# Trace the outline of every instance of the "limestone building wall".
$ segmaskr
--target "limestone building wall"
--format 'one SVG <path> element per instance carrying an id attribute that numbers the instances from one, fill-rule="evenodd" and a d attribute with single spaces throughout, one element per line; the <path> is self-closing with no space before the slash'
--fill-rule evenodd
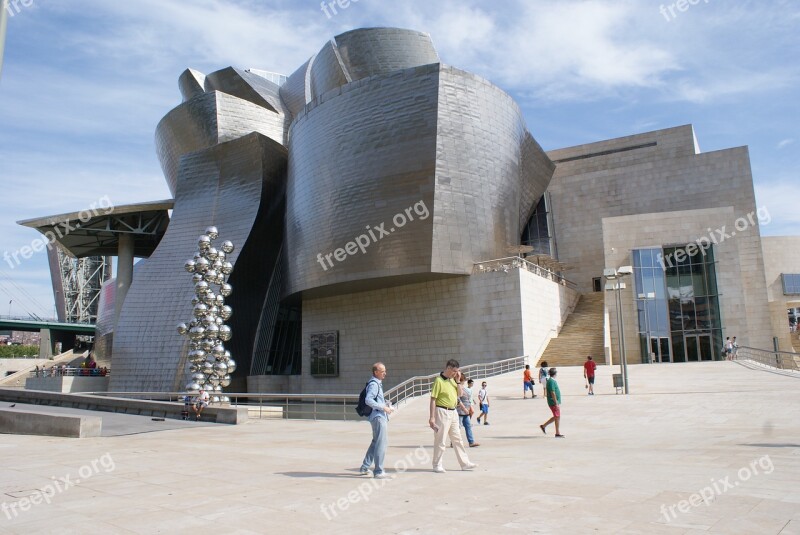
<path id="1" fill-rule="evenodd" d="M 353 393 L 359 391 L 371 373 L 371 365 L 379 360 L 386 364 L 389 373 L 384 384 L 386 390 L 409 377 L 436 373 L 450 357 L 458 359 L 462 365 L 499 360 L 528 354 L 534 363 L 545 347 L 547 339 L 557 333 L 570 305 L 575 303 L 576 291 L 526 271 L 513 269 L 509 273 L 495 272 L 449 278 L 324 298 L 303 299 L 303 351 L 302 376 L 248 376 L 248 392 L 277 392 Z M 310 377 L 310 334 L 324 331 L 339 331 L 339 378 Z"/>
<path id="2" fill-rule="evenodd" d="M 784 295 L 781 277 L 781 273 L 794 274 L 800 273 L 800 236 L 769 236 L 762 239 L 765 269 L 765 277 L 769 302 L 770 318 L 774 336 L 779 337 L 779 346 L 781 350 L 790 351 L 792 347 L 790 335 L 788 328 L 787 308 L 800 307 L 800 295 L 789 296 Z"/>
<path id="3" fill-rule="evenodd" d="M 569 277 L 584 291 L 592 291 L 592 278 L 602 276 L 603 268 L 632 264 L 631 249 L 635 247 L 685 244 L 723 229 L 726 234 L 726 251 L 730 246 L 731 265 L 720 266 L 718 282 L 724 295 L 721 299 L 724 336 L 737 336 L 740 342 L 759 347 L 771 347 L 771 325 L 769 319 L 758 213 L 754 195 L 748 149 L 744 147 L 700 153 L 691 124 L 647 133 L 547 152 L 558 167 L 549 186 L 559 259 L 570 266 Z M 683 219 L 669 213 L 702 211 L 696 218 Z M 742 216 L 748 224 L 738 234 L 735 225 Z M 626 320 L 626 338 L 636 332 L 633 322 L 629 330 Z M 630 218 L 609 222 L 609 231 L 604 228 L 606 218 Z M 625 306 L 634 307 L 630 293 Z M 649 222 L 648 232 L 642 231 L 643 222 Z"/>

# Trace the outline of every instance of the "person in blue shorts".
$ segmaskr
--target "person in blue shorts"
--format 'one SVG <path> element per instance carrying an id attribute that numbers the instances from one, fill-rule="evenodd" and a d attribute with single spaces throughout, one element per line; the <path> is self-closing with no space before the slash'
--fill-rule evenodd
<path id="1" fill-rule="evenodd" d="M 489 425 L 488 418 L 489 406 L 490 404 L 487 389 L 487 383 L 483 381 L 481 390 L 478 393 L 478 400 L 480 408 L 480 413 L 477 418 L 477 423 L 480 424 L 482 416 L 484 419 L 484 425 Z"/>

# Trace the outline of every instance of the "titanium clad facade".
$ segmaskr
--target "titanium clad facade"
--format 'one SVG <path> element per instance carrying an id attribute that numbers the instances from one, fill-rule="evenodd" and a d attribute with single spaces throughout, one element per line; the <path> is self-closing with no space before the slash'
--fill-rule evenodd
<path id="1" fill-rule="evenodd" d="M 167 231 L 156 250 L 143 267 L 139 269 L 128 292 L 114 336 L 112 362 L 115 372 L 110 384 L 110 390 L 174 391 L 182 389 L 185 379 L 184 362 L 188 340 L 176 334 L 175 325 L 192 317 L 194 285 L 182 266 L 196 251 L 197 238 L 209 224 L 217 226 L 223 239 L 231 240 L 237 247 L 227 258 L 233 264 L 235 273 L 242 252 L 247 250 L 249 240 L 260 241 L 259 237 L 250 234 L 258 218 L 260 208 L 276 204 L 268 195 L 272 192 L 282 193 L 280 183 L 285 181 L 286 148 L 259 134 L 253 133 L 242 138 L 189 154 L 182 158 L 173 214 Z M 235 333 L 243 328 L 236 323 L 254 323 L 244 309 L 235 310 L 229 324 Z M 247 360 L 248 355 L 237 355 L 237 361 Z M 247 296 L 247 287 L 242 287 L 242 296 Z"/>

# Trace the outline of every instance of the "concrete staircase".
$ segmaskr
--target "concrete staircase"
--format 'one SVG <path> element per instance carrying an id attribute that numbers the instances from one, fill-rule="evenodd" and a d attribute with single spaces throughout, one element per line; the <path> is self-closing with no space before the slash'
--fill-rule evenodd
<path id="1" fill-rule="evenodd" d="M 550 340 L 539 362 L 546 361 L 550 367 L 569 366 L 580 366 L 585 362 L 587 355 L 591 355 L 596 362 L 600 363 L 604 362 L 604 292 L 595 292 L 581 295 L 576 307 L 567 319 L 557 337 Z"/>

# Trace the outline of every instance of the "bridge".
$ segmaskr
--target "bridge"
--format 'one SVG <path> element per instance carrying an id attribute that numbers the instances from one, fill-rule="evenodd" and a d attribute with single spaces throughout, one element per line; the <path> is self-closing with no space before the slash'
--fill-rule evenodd
<path id="1" fill-rule="evenodd" d="M 40 331 L 40 357 L 45 358 L 50 358 L 54 355 L 56 343 L 61 342 L 61 352 L 75 348 L 76 337 L 80 335 L 94 336 L 95 332 L 95 325 L 89 324 L 64 323 L 55 321 L 24 319 L 0 319 L 0 330 L 23 331 Z"/>

